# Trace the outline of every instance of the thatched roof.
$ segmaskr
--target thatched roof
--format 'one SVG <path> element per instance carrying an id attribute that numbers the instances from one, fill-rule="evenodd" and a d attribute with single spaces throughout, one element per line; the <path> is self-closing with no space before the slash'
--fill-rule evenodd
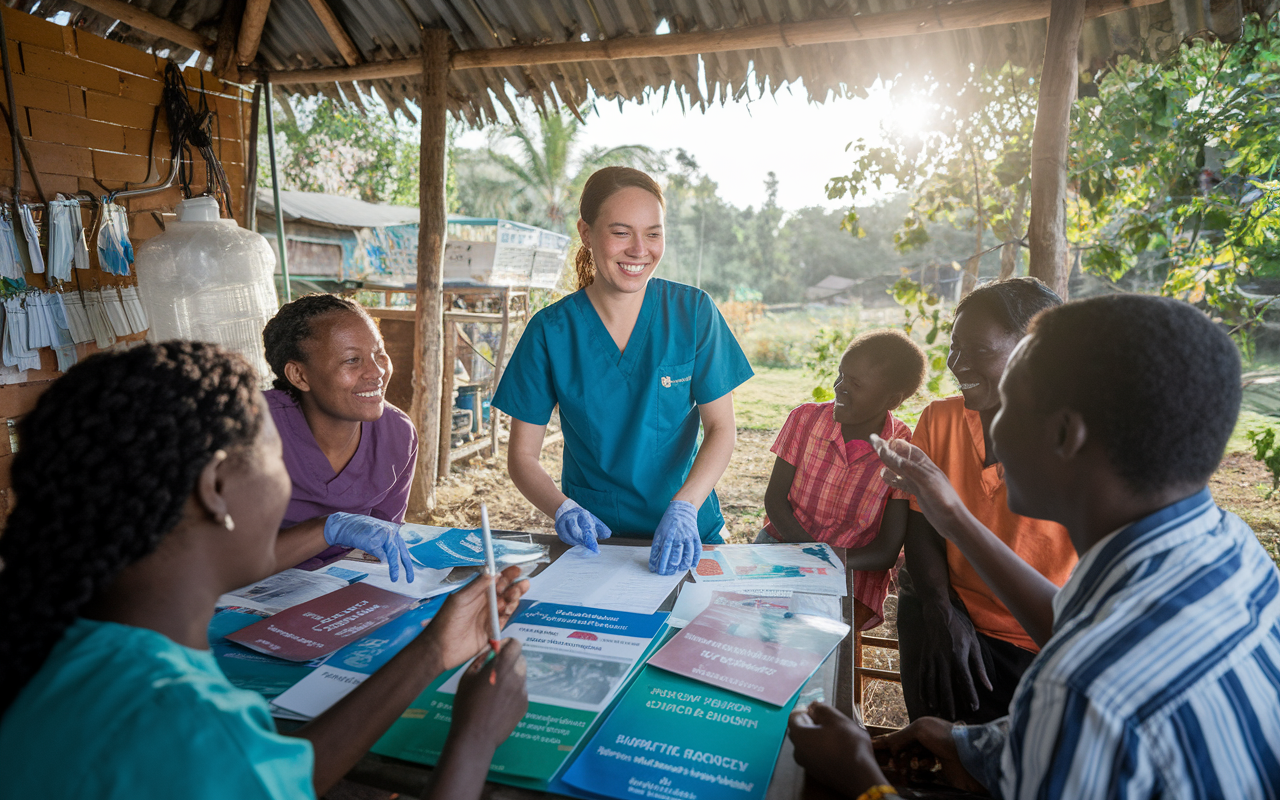
<path id="1" fill-rule="evenodd" d="M 801 78 L 812 100 L 861 92 L 878 78 L 934 74 L 944 79 L 972 65 L 1037 64 L 1043 54 L 1048 0 L 799 0 L 136 0 L 130 5 L 195 33 L 180 45 L 120 21 L 120 0 L 18 0 L 16 7 L 49 19 L 67 10 L 75 27 L 184 60 L 197 45 L 240 33 L 241 14 L 246 23 L 266 6 L 265 21 L 241 80 L 265 70 L 297 92 L 356 95 L 352 84 L 379 95 L 394 110 L 417 97 L 417 79 L 411 73 L 420 49 L 420 26 L 448 28 L 459 51 L 448 81 L 452 113 L 476 126 L 498 119 L 497 106 L 510 106 L 508 87 L 540 107 L 581 103 L 592 94 L 608 99 L 642 100 L 674 93 L 682 103 L 700 106 L 770 90 Z M 1120 0 L 1090 0 L 1091 14 L 1124 8 L 1086 21 L 1080 54 L 1083 67 L 1096 67 L 1123 53 L 1151 57 L 1166 55 L 1188 37 L 1208 34 L 1230 39 L 1237 35 L 1243 14 L 1270 11 L 1276 0 L 1134 0 L 1130 9 Z M 476 66 L 493 51 L 518 46 L 589 42 L 611 45 L 672 43 L 679 34 L 757 32 L 755 41 L 768 42 L 771 33 L 779 46 L 758 46 L 714 52 L 508 66 Z M 857 30 L 896 15 L 916 33 L 869 40 L 803 45 L 795 43 L 822 39 L 822 30 Z M 365 71 L 330 73 L 322 83 L 298 83 L 297 70 L 353 66 Z M 997 22 L 981 28 L 944 24 L 955 12 L 982 7 L 977 23 Z M 198 62 L 211 69 L 214 54 L 208 51 Z"/>

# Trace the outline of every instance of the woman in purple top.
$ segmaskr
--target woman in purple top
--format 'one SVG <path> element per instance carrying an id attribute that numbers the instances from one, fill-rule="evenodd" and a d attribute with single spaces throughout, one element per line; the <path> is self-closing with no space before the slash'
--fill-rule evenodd
<path id="1" fill-rule="evenodd" d="M 283 442 L 284 459 L 293 485 L 277 548 L 277 563 L 314 569 L 355 547 L 378 556 L 388 563 L 393 581 L 403 565 L 408 581 L 414 580 L 410 556 L 398 532 L 406 511 L 418 446 L 417 434 L 406 414 L 383 400 L 393 369 L 378 328 L 364 309 L 354 302 L 332 295 L 312 294 L 287 303 L 264 328 L 265 357 L 275 373 L 275 388 L 264 393 Z"/>

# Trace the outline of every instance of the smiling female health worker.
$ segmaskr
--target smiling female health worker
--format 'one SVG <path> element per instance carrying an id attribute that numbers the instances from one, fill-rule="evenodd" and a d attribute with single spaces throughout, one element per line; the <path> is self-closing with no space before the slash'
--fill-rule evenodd
<path id="1" fill-rule="evenodd" d="M 611 535 L 653 537 L 649 566 L 652 571 L 668 575 L 695 565 L 703 542 L 718 543 L 724 522 L 713 487 L 727 467 L 737 438 L 731 391 L 753 375 L 744 354 L 710 297 L 699 289 L 653 277 L 664 251 L 664 202 L 660 186 L 642 171 L 612 166 L 593 173 L 583 188 L 578 229 L 583 244 L 576 257 L 579 290 L 536 314 L 521 337 L 493 399 L 494 406 L 513 416 L 507 467 L 514 483 L 531 503 L 554 519 L 558 536 L 567 543 L 597 550 L 597 541 Z M 538 462 L 550 413 L 558 404 L 565 444 L 560 488 Z M 697 444 L 699 422 L 703 430 L 702 444 Z"/>
<path id="2" fill-rule="evenodd" d="M 264 393 L 281 438 L 293 490 L 277 544 L 277 564 L 315 569 L 357 547 L 387 562 L 392 581 L 403 571 L 407 582 L 414 579 L 411 557 L 399 531 L 406 512 L 417 452 L 417 435 L 407 415 L 384 401 L 393 368 L 377 326 L 363 308 L 347 299 L 324 293 L 303 296 L 283 306 L 266 326 L 263 334 L 266 358 L 276 376 L 273 389 Z"/>

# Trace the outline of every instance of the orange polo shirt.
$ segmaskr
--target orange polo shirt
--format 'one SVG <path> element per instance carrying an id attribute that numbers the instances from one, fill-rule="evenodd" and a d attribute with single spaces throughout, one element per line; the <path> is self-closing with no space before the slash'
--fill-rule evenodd
<path id="1" fill-rule="evenodd" d="M 983 467 L 986 457 L 980 413 L 965 408 L 962 395 L 930 403 L 922 412 L 911 442 L 922 449 L 945 474 L 970 512 L 1023 559 L 1056 585 L 1063 586 L 1078 560 L 1066 529 L 1057 523 L 1029 518 L 1014 513 L 1008 508 L 1002 464 Z M 977 631 L 1035 652 L 1039 649 L 1007 609 L 984 582 L 954 544 L 947 542 L 947 554 L 951 583 L 967 609 Z M 921 511 L 913 496 L 910 508 Z"/>

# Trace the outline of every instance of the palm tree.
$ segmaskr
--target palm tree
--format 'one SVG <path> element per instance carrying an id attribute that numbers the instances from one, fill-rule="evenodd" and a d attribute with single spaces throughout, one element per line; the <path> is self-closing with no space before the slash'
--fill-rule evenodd
<path id="1" fill-rule="evenodd" d="M 661 164 L 661 158 L 651 148 L 641 145 L 577 148 L 585 126 L 580 115 L 562 110 L 539 115 L 537 130 L 531 133 L 524 125 L 505 126 L 494 131 L 486 150 L 457 152 L 455 157 L 460 199 L 464 212 L 482 216 L 501 216 L 571 234 L 576 221 L 577 201 L 586 179 L 599 168 L 616 164 L 651 170 Z"/>

